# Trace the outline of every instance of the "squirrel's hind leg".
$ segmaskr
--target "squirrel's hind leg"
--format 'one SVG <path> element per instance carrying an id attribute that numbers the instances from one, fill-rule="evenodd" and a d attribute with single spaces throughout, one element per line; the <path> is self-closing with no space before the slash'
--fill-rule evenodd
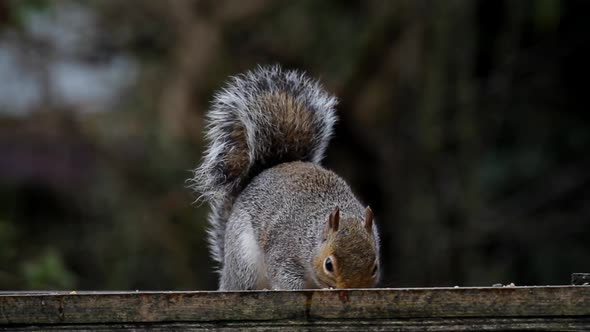
<path id="1" fill-rule="evenodd" d="M 266 275 L 264 271 L 263 255 L 258 244 L 249 220 L 244 220 L 245 215 L 240 218 L 228 221 L 228 231 L 226 232 L 224 261 L 220 275 L 220 290 L 246 290 L 261 289 L 270 287 L 267 281 Z"/>
<path id="2" fill-rule="evenodd" d="M 270 285 L 273 290 L 293 290 L 304 289 L 306 285 L 304 271 L 300 263 L 293 259 L 275 257 L 279 259 L 272 262 L 266 262 L 269 267 L 268 273 Z M 268 260 L 273 260 L 272 255 Z"/>

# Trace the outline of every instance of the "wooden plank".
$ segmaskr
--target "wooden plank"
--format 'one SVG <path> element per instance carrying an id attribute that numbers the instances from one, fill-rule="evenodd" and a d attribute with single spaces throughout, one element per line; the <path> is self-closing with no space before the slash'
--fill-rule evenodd
<path id="1" fill-rule="evenodd" d="M 223 328 L 228 331 L 247 326 L 263 331 L 274 331 L 287 326 L 294 331 L 307 329 L 311 326 L 320 331 L 365 329 L 375 331 L 397 329 L 401 326 L 407 331 L 420 330 L 442 331 L 478 329 L 509 326 L 516 329 L 575 331 L 590 330 L 590 286 L 554 286 L 548 287 L 452 288 L 334 290 L 222 292 L 80 292 L 73 294 L 62 292 L 24 294 L 0 293 L 0 331 L 15 331 L 62 330 L 66 331 L 103 330 L 131 330 L 139 328 L 151 331 L 161 331 L 175 324 L 183 331 L 206 331 L 214 327 Z"/>
<path id="2" fill-rule="evenodd" d="M 345 321 L 339 320 L 317 321 L 257 322 L 186 323 L 182 322 L 157 323 L 93 324 L 82 324 L 70 325 L 66 324 L 50 325 L 0 327 L 0 331 L 5 332 L 59 331 L 78 332 L 103 331 L 140 331 L 161 332 L 176 331 L 189 332 L 218 331 L 225 332 L 244 331 L 290 331 L 297 332 L 310 331 L 325 332 L 350 331 L 455 331 L 590 331 L 590 318 L 556 318 L 552 319 L 534 318 L 527 319 L 519 318 L 456 318 L 454 319 L 422 319 L 400 320 L 373 320 Z"/>

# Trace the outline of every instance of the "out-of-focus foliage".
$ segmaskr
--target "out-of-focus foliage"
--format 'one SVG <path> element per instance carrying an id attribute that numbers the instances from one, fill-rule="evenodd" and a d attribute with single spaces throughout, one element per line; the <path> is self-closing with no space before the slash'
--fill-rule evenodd
<path id="1" fill-rule="evenodd" d="M 212 94 L 228 76 L 269 62 L 307 71 L 340 98 L 339 121 L 325 164 L 348 180 L 360 198 L 372 206 L 383 234 L 384 286 L 490 285 L 494 283 L 539 284 L 568 283 L 569 273 L 590 271 L 590 122 L 586 92 L 590 51 L 590 22 L 586 18 L 590 3 L 583 1 L 333 1 L 180 1 L 138 0 L 52 1 L 0 0 L 0 289 L 215 289 L 215 271 L 207 252 L 205 237 L 207 206 L 193 203 L 197 196 L 185 188 L 203 150 L 203 117 Z"/>

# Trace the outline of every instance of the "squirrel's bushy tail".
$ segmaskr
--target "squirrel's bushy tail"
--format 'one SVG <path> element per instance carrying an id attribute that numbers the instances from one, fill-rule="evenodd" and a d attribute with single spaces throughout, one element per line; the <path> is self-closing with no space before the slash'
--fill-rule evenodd
<path id="1" fill-rule="evenodd" d="M 215 97 L 207 118 L 206 138 L 209 143 L 201 164 L 195 171 L 195 175 L 192 181 L 194 189 L 201 194 L 201 198 L 209 202 L 212 208 L 210 218 L 209 242 L 215 260 L 222 264 L 224 247 L 225 225 L 231 211 L 234 200 L 255 175 L 266 169 L 285 162 L 300 161 L 320 162 L 329 141 L 336 118 L 334 109 L 337 99 L 325 92 L 318 82 L 310 79 L 300 72 L 283 70 L 278 66 L 264 67 L 233 77 Z"/>

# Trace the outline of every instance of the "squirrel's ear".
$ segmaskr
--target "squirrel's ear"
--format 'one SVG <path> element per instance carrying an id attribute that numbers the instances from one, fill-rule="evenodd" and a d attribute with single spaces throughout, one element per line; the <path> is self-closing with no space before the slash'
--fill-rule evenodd
<path id="1" fill-rule="evenodd" d="M 340 214 L 339 209 L 340 208 L 336 207 L 335 208 L 329 217 L 328 224 L 329 228 L 333 230 L 335 232 L 338 230 L 339 226 L 339 222 Z"/>
<path id="2" fill-rule="evenodd" d="M 371 233 L 372 229 L 373 221 L 373 213 L 370 207 L 368 205 L 366 208 L 365 215 L 365 219 L 364 226 L 369 233 Z"/>

